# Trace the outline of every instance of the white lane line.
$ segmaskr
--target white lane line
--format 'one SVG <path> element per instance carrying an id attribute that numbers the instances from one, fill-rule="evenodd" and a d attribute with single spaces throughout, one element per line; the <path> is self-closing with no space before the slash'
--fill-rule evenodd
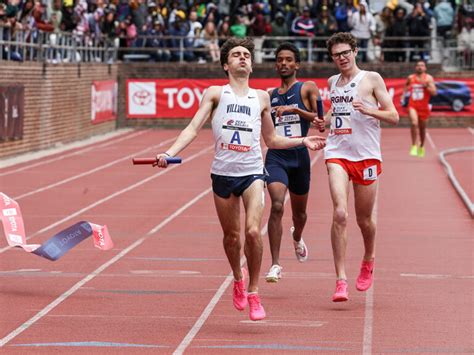
<path id="1" fill-rule="evenodd" d="M 107 262 L 102 265 L 82 279 L 48 305 L 27 321 L 0 340 L 0 347 L 2 347 L 27 329 L 51 311 L 57 306 L 73 294 L 89 281 L 93 279 L 110 266 L 121 259 L 130 252 L 142 244 L 148 238 L 165 226 L 211 191 L 210 187 L 199 194 L 187 203 L 173 213 L 151 230 L 144 236 L 140 238 Z"/>
<path id="2" fill-rule="evenodd" d="M 198 319 L 190 330 L 178 346 L 173 353 L 173 355 L 180 355 L 184 353 L 184 352 L 193 340 L 208 318 L 224 293 L 227 288 L 233 280 L 233 274 L 234 273 L 230 272 L 212 298 Z M 318 151 L 317 155 L 311 162 L 311 167 L 319 159 L 321 155 L 321 151 Z M 268 223 L 261 229 L 261 235 L 264 236 L 267 232 Z M 245 255 L 240 259 L 241 265 L 245 265 Z M 284 205 L 288 201 L 289 197 L 288 193 L 285 198 Z"/>
<path id="3" fill-rule="evenodd" d="M 375 282 L 373 282 L 372 287 L 366 291 L 365 306 L 364 323 L 363 344 L 363 348 L 362 355 L 372 355 L 373 331 L 373 304 L 374 294 Z M 374 208 L 374 220 L 377 224 L 378 216 L 378 196 L 380 184 L 380 180 L 379 180 Z M 375 278 L 375 271 L 373 276 Z"/>
<path id="4" fill-rule="evenodd" d="M 36 163 L 29 164 L 19 168 L 0 173 L 0 176 L 5 176 L 50 163 L 70 157 L 82 154 L 86 152 L 111 145 L 129 139 L 134 138 L 147 132 L 148 131 L 138 131 L 130 134 L 126 133 L 126 136 L 108 141 L 102 144 L 96 145 L 92 142 L 84 143 L 83 141 L 62 147 L 63 148 L 50 149 L 36 153 L 28 154 L 27 159 L 16 158 L 8 159 L 14 162 L 8 165 L 8 162 L 2 161 L 2 168 L 10 165 L 14 165 L 41 158 L 46 155 L 53 154 L 57 154 L 63 151 L 74 149 L 81 144 L 88 144 L 90 146 L 71 153 L 58 156 L 48 159 L 42 160 Z"/>
<path id="5" fill-rule="evenodd" d="M 73 218 L 78 216 L 87 211 L 112 199 L 146 183 L 178 167 L 178 164 L 163 170 L 128 187 L 118 191 L 83 208 L 54 223 L 49 225 L 27 237 L 26 240 L 28 240 L 55 227 L 60 225 L 65 222 Z M 210 150 L 214 148 L 214 145 L 209 147 L 201 150 L 200 152 L 190 156 L 191 157 L 186 158 L 186 161 L 190 161 L 204 154 Z M 11 245 L 0 249 L 0 254 L 12 248 Z"/>
<path id="6" fill-rule="evenodd" d="M 13 197 L 16 201 L 26 197 L 37 193 L 42 192 L 75 180 L 80 178 L 94 173 L 107 168 L 120 162 L 131 159 L 133 157 L 164 145 L 174 141 L 177 137 L 173 137 L 160 143 L 160 144 L 146 148 L 142 150 L 121 158 L 100 166 L 91 170 L 85 172 L 62 180 L 43 187 L 37 189 L 15 197 Z"/>
<path id="7" fill-rule="evenodd" d="M 438 152 L 438 150 L 430 134 L 428 133 L 430 132 L 426 132 L 426 137 L 430 145 L 434 151 Z"/>
<path id="8" fill-rule="evenodd" d="M 473 135 L 474 135 L 474 129 L 472 127 L 468 127 L 469 132 Z"/>

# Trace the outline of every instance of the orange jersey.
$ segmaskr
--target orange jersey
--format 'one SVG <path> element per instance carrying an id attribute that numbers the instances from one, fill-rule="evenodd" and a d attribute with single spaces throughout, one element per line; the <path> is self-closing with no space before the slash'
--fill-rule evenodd
<path id="1" fill-rule="evenodd" d="M 425 85 L 426 85 L 426 79 L 427 75 L 423 74 L 421 82 L 415 73 L 409 76 L 410 83 L 408 88 L 410 95 L 408 105 L 408 107 L 411 107 L 417 110 L 425 111 L 429 111 L 429 103 L 431 96 L 428 90 Z"/>

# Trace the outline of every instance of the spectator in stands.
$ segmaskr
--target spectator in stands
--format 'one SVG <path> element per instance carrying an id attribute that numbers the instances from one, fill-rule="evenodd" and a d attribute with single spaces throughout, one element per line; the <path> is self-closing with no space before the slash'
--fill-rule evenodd
<path id="1" fill-rule="evenodd" d="M 207 22 L 200 36 L 202 40 L 202 44 L 205 50 L 205 54 L 209 55 L 213 63 L 219 62 L 220 58 L 220 54 L 218 40 L 218 36 L 216 28 L 214 22 Z"/>
<path id="2" fill-rule="evenodd" d="M 186 16 L 183 10 L 179 10 L 175 12 L 174 21 L 169 29 L 169 36 L 184 37 L 188 34 L 189 30 L 189 24 L 186 20 Z M 179 61 L 181 56 L 180 43 L 181 40 L 178 38 L 172 38 L 169 42 L 171 47 L 174 49 L 171 52 L 171 61 Z M 192 48 L 188 41 L 183 41 L 184 50 L 182 54 L 184 60 L 189 61 L 193 61 L 195 58 Z"/>
<path id="3" fill-rule="evenodd" d="M 187 35 L 187 40 L 190 47 L 199 48 L 203 47 L 199 39 L 203 26 L 198 19 L 197 11 L 191 10 L 188 16 L 188 21 L 189 31 Z M 205 55 L 201 52 L 195 50 L 194 54 L 196 58 L 204 60 Z"/>
<path id="4" fill-rule="evenodd" d="M 271 29 L 270 36 L 275 37 L 284 37 L 289 35 L 289 29 L 287 23 L 286 23 L 284 14 L 281 12 L 277 12 L 275 16 L 275 20 L 271 23 Z M 278 47 L 278 45 L 279 41 L 270 41 L 270 47 L 274 48 Z"/>
<path id="5" fill-rule="evenodd" d="M 321 11 L 315 23 L 315 35 L 319 37 L 329 37 L 333 34 L 337 32 L 337 23 L 334 17 L 330 14 L 327 6 L 323 5 L 321 8 Z M 325 61 L 325 58 L 330 59 L 327 55 L 326 40 L 318 40 L 315 45 L 322 51 L 318 51 L 317 57 L 319 62 Z"/>
<path id="6" fill-rule="evenodd" d="M 54 31 L 54 26 L 48 21 L 46 11 L 46 5 L 40 2 L 36 2 L 34 6 L 33 12 L 33 16 L 35 25 L 35 28 L 41 31 L 47 32 L 51 32 Z"/>
<path id="7" fill-rule="evenodd" d="M 428 16 L 425 12 L 423 6 L 420 2 L 417 2 L 412 12 L 408 17 L 407 21 L 408 29 L 408 33 L 410 37 L 430 37 L 430 21 Z M 415 50 L 410 51 L 410 61 L 419 60 L 426 61 L 425 44 L 427 41 L 427 39 L 411 39 L 410 42 L 410 47 Z M 418 59 L 414 58 L 418 55 Z"/>
<path id="8" fill-rule="evenodd" d="M 10 9 L 5 8 L 2 26 L 4 26 L 3 33 L 3 40 L 8 42 L 9 41 L 15 41 L 16 35 L 22 28 L 21 24 L 17 20 L 16 16 L 18 11 L 15 7 L 8 8 Z M 1 46 L 2 50 L 2 58 L 11 60 L 16 61 L 23 61 L 22 55 L 16 50 L 15 46 L 7 44 Z"/>
<path id="9" fill-rule="evenodd" d="M 247 36 L 247 25 L 245 24 L 245 20 L 243 12 L 239 12 L 235 15 L 234 19 L 234 23 L 230 26 L 230 32 L 232 36 L 240 38 L 243 38 Z"/>
<path id="10" fill-rule="evenodd" d="M 146 21 L 148 14 L 148 7 L 146 3 L 146 0 L 131 0 L 129 4 L 131 10 L 132 20 L 133 23 L 136 27 L 139 32 L 144 32 L 147 30 L 146 25 Z"/>
<path id="11" fill-rule="evenodd" d="M 404 62 L 406 58 L 405 45 L 405 41 L 403 38 L 407 36 L 408 30 L 408 26 L 405 18 L 406 12 L 404 8 L 401 7 L 397 8 L 396 7 L 394 20 L 392 26 L 388 27 L 385 33 L 385 39 L 383 45 L 383 47 L 390 50 L 393 49 L 400 49 L 393 51 L 384 51 L 384 60 L 391 62 Z M 392 36 L 396 39 L 391 39 Z"/>
<path id="12" fill-rule="evenodd" d="M 230 17 L 226 15 L 218 27 L 219 47 L 221 47 L 224 42 L 225 42 L 227 38 L 231 36 L 230 27 Z"/>
<path id="13" fill-rule="evenodd" d="M 104 12 L 104 16 L 105 16 L 104 20 L 101 25 L 101 30 L 104 36 L 109 40 L 115 38 L 118 31 L 116 20 L 115 6 L 110 6 L 105 7 Z"/>
<path id="14" fill-rule="evenodd" d="M 147 38 L 146 47 L 153 48 L 155 49 L 151 54 L 152 58 L 156 61 L 160 62 L 165 61 L 169 61 L 171 57 L 169 50 L 167 49 L 168 45 L 166 40 L 162 38 L 166 33 L 164 28 L 164 24 L 158 19 L 156 19 L 152 28 L 148 32 L 147 34 L 153 37 Z"/>
<path id="15" fill-rule="evenodd" d="M 80 37 L 85 36 L 89 34 L 89 22 L 86 13 L 88 6 L 87 2 L 84 0 L 80 0 L 82 1 L 78 2 L 74 9 L 75 13 L 76 16 L 78 20 L 75 28 L 73 31 L 73 33 Z"/>
<path id="16" fill-rule="evenodd" d="M 27 0 L 22 4 L 20 12 L 17 17 L 18 18 L 18 22 L 21 23 L 22 27 L 23 30 L 28 31 L 34 27 L 33 8 L 34 10 L 34 0 Z"/>
<path id="17" fill-rule="evenodd" d="M 367 1 L 363 0 L 359 2 L 358 10 L 350 15 L 348 20 L 349 24 L 352 28 L 350 32 L 358 41 L 359 53 L 361 53 L 361 58 L 362 62 L 367 62 L 367 50 L 369 41 L 372 37 L 372 33 L 375 33 L 376 26 L 375 25 L 375 19 L 368 9 Z"/>
<path id="18" fill-rule="evenodd" d="M 437 35 L 442 37 L 447 38 L 450 33 L 453 26 L 454 20 L 454 10 L 451 4 L 448 0 L 442 0 L 434 7 L 434 16 L 436 20 L 437 30 Z"/>
<path id="19" fill-rule="evenodd" d="M 462 0 L 462 4 L 459 6 L 457 20 L 457 32 L 460 33 L 465 24 L 466 19 L 469 18 L 474 21 L 474 5 L 471 0 Z"/>
<path id="20" fill-rule="evenodd" d="M 341 0 L 340 2 L 336 2 L 335 7 L 335 17 L 337 24 L 339 32 L 350 32 L 350 27 L 348 22 L 349 16 L 351 16 L 353 12 L 357 11 L 353 4 L 353 0 Z"/>
<path id="21" fill-rule="evenodd" d="M 61 31 L 62 14 L 61 9 L 62 3 L 61 5 L 61 0 L 54 0 L 53 4 L 53 8 L 51 14 L 51 23 L 53 24 L 54 30 L 57 33 Z"/>
<path id="22" fill-rule="evenodd" d="M 259 3 L 254 3 L 252 7 L 252 11 L 250 15 L 249 31 L 249 35 L 253 37 L 255 48 L 255 55 L 254 59 L 255 63 L 261 63 L 263 56 L 263 51 L 262 51 L 264 39 L 263 36 L 271 32 L 270 25 L 267 21 L 263 13 L 263 4 Z"/>
<path id="23" fill-rule="evenodd" d="M 310 38 L 314 37 L 315 24 L 313 20 L 311 19 L 310 14 L 310 8 L 307 6 L 305 6 L 302 11 L 302 15 L 295 18 L 293 21 L 291 28 L 292 35 L 297 36 L 303 38 Z M 305 40 L 297 40 L 294 44 L 300 49 L 304 49 L 308 47 L 308 42 Z M 305 56 L 306 51 L 302 51 L 301 54 L 302 57 L 306 57 Z"/>
<path id="24" fill-rule="evenodd" d="M 381 12 L 375 15 L 375 19 L 376 27 L 374 38 L 373 40 L 376 54 L 376 58 L 382 61 L 384 60 L 384 55 L 381 49 L 384 45 L 385 34 L 388 28 L 391 28 L 393 24 L 393 14 L 391 9 L 386 6 Z"/>
<path id="25" fill-rule="evenodd" d="M 474 69 L 474 32 L 473 25 L 474 21 L 470 17 L 466 17 L 464 21 L 464 25 L 458 37 L 458 46 L 462 54 L 463 62 L 463 67 L 467 69 Z"/>
<path id="26" fill-rule="evenodd" d="M 78 20 L 74 13 L 74 6 L 70 5 L 63 4 L 62 11 L 62 21 L 60 26 L 61 30 L 67 32 L 71 32 L 75 29 L 77 24 L 77 20 Z"/>
<path id="27" fill-rule="evenodd" d="M 206 5 L 206 15 L 202 23 L 204 27 L 207 23 L 208 22 L 212 22 L 216 24 L 220 22 L 220 15 L 217 7 L 214 3 L 210 2 Z"/>

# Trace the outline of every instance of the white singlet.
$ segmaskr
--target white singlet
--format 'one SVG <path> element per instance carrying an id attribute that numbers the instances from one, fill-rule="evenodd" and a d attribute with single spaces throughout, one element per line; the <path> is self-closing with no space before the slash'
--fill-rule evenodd
<path id="1" fill-rule="evenodd" d="M 375 159 L 382 161 L 380 145 L 380 120 L 362 113 L 353 109 L 352 101 L 356 99 L 361 101 L 367 106 L 376 108 L 374 104 L 358 96 L 358 87 L 367 72 L 362 70 L 355 76 L 351 82 L 341 87 L 336 86 L 341 74 L 337 75 L 332 82 L 330 90 L 330 96 L 332 111 L 330 132 L 327 138 L 324 153 L 325 159 L 337 158 L 344 159 L 351 161 L 359 161 L 369 159 Z"/>
<path id="2" fill-rule="evenodd" d="M 235 94 L 229 84 L 222 87 L 220 99 L 212 120 L 212 126 L 215 143 L 215 156 L 211 168 L 211 173 L 226 176 L 243 176 L 263 173 L 263 161 L 260 143 L 261 125 L 261 110 L 259 100 L 256 89 L 249 89 L 247 95 L 240 97 Z"/>

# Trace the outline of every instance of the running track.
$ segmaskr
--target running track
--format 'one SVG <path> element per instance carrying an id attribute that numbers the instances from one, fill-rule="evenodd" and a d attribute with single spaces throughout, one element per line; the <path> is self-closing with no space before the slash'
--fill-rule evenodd
<path id="1" fill-rule="evenodd" d="M 285 234 L 282 246 L 283 279 L 277 284 L 267 284 L 261 279 L 260 291 L 268 318 L 260 322 L 250 322 L 247 313 L 234 310 L 231 302 L 230 271 L 222 248 L 220 227 L 215 214 L 210 187 L 209 168 L 213 154 L 211 131 L 204 129 L 196 140 L 183 154 L 183 164 L 162 170 L 145 166 L 131 166 L 131 156 L 152 156 L 172 141 L 179 132 L 172 129 L 128 132 L 101 142 L 0 169 L 0 190 L 20 202 L 29 241 L 37 244 L 81 219 L 108 226 L 116 248 L 105 253 L 94 249 L 91 240 L 86 240 L 57 262 L 50 262 L 21 250 L 8 248 L 2 232 L 0 236 L 0 352 L 13 354 L 20 353 L 48 354 L 54 352 L 109 354 L 150 353 L 176 354 L 271 353 L 474 353 L 473 284 L 473 221 L 448 179 L 438 159 L 439 150 L 473 144 L 473 132 L 468 129 L 430 129 L 426 159 L 408 157 L 409 135 L 408 129 L 383 130 L 384 171 L 381 177 L 377 207 L 378 239 L 374 287 L 366 293 L 356 291 L 354 285 L 362 252 L 362 243 L 351 208 L 349 225 L 348 272 L 350 287 L 350 301 L 339 305 L 330 301 L 335 282 L 329 236 L 331 209 L 326 173 L 320 155 L 313 152 L 313 179 L 305 238 L 311 256 L 307 263 L 299 264 L 294 257 L 289 236 Z M 448 157 L 459 179 L 472 199 L 472 152 Z M 262 275 L 271 266 L 266 234 Z M 284 230 L 290 229 L 291 220 L 288 210 L 284 218 Z"/>

